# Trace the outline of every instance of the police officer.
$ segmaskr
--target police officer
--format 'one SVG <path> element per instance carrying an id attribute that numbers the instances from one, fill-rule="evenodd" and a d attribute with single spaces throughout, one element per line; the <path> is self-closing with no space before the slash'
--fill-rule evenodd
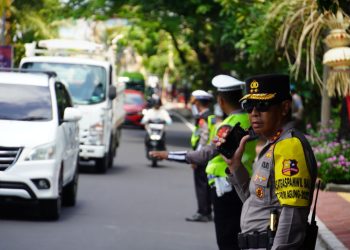
<path id="1" fill-rule="evenodd" d="M 271 74 L 254 76 L 246 80 L 247 93 L 241 100 L 242 106 L 249 114 L 249 118 L 255 133 L 266 138 L 267 142 L 261 151 L 253 167 L 253 174 L 251 178 L 242 163 L 242 151 L 248 136 L 242 138 L 240 147 L 236 151 L 232 159 L 226 159 L 231 173 L 228 179 L 234 186 L 241 199 L 244 203 L 241 216 L 241 233 L 238 238 L 241 249 L 303 249 L 303 242 L 306 232 L 307 221 L 313 194 L 315 181 L 317 174 L 317 167 L 312 149 L 302 133 L 294 129 L 291 114 L 291 99 L 288 75 Z M 222 143 L 218 141 L 217 146 Z"/>
<path id="2" fill-rule="evenodd" d="M 237 235 L 240 230 L 240 216 L 242 203 L 234 189 L 226 182 L 226 171 L 227 165 L 216 149 L 215 144 L 211 143 L 198 151 L 156 152 L 151 152 L 151 155 L 160 159 L 165 159 L 200 165 L 207 164 L 206 171 L 209 179 L 208 181 L 211 188 L 212 199 L 214 211 L 214 220 L 216 232 L 217 243 L 220 250 L 227 250 L 238 249 Z M 244 83 L 230 76 L 224 75 L 218 75 L 212 79 L 213 86 L 217 88 L 218 92 L 217 97 L 217 101 L 220 107 L 227 117 L 221 124 L 234 126 L 238 121 L 244 129 L 250 126 L 247 113 L 243 112 L 238 101 L 242 96 L 242 91 Z M 251 142 L 246 145 L 243 158 L 244 164 L 251 165 L 255 156 L 255 144 Z M 221 130 L 219 125 L 217 131 Z"/>
<path id="3" fill-rule="evenodd" d="M 207 145 L 210 141 L 210 135 L 212 130 L 215 125 L 215 116 L 210 112 L 209 106 L 214 96 L 203 90 L 196 90 L 192 92 L 191 98 L 192 112 L 194 117 L 195 123 L 195 127 L 192 133 L 191 140 L 191 145 L 193 150 L 199 151 L 202 147 Z M 185 218 L 187 221 L 202 222 L 207 222 L 212 220 L 212 211 L 211 204 L 210 189 L 207 183 L 208 181 L 207 176 L 205 170 L 206 165 L 198 165 L 192 164 L 194 175 L 195 192 L 196 196 L 198 209 L 196 213 L 190 217 Z"/>

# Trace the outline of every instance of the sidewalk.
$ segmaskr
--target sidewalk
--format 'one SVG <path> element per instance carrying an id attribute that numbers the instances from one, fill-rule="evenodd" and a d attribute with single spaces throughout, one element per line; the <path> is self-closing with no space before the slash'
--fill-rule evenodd
<path id="1" fill-rule="evenodd" d="M 316 211 L 317 218 L 318 220 L 319 232 L 318 236 L 321 242 L 329 249 L 350 249 L 350 193 L 331 192 L 321 191 L 320 190 L 319 194 Z"/>
<path id="2" fill-rule="evenodd" d="M 341 250 L 350 249 L 350 193 L 326 191 L 319 191 L 316 213 L 317 224 L 319 228 L 318 235 L 318 240 L 321 244 L 320 249 Z M 191 110 L 184 108 L 184 104 L 178 103 L 166 103 L 165 108 L 176 112 L 188 120 L 191 119 Z"/>

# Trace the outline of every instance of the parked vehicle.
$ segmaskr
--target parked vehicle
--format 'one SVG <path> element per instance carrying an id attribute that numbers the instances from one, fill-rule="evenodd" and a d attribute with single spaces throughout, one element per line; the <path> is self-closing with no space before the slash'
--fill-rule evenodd
<path id="1" fill-rule="evenodd" d="M 50 219 L 59 219 L 62 203 L 71 207 L 75 205 L 78 185 L 78 173 L 77 168 L 79 148 L 79 130 L 78 121 L 81 117 L 81 112 L 74 107 L 69 93 L 64 85 L 57 80 L 55 72 L 36 72 L 2 69 L 0 73 L 0 182 L 0 198 L 7 200 L 17 200 L 34 201 L 39 204 L 42 215 Z"/>
<path id="2" fill-rule="evenodd" d="M 107 169 L 113 165 L 113 160 L 120 142 L 121 126 L 124 122 L 125 112 L 123 108 L 123 93 L 125 85 L 116 83 L 114 60 L 113 54 L 108 53 L 102 45 L 85 41 L 54 39 L 39 41 L 38 46 L 44 49 L 36 49 L 36 43 L 26 45 L 26 53 L 27 57 L 21 60 L 20 67 L 28 69 L 52 71 L 56 72 L 59 78 L 68 88 L 75 104 L 81 111 L 83 116 L 80 122 L 80 151 L 79 156 L 80 162 L 89 162 L 93 160 L 98 171 L 104 173 Z"/>
<path id="3" fill-rule="evenodd" d="M 141 122 L 145 108 L 147 107 L 147 103 L 142 92 L 135 90 L 126 89 L 125 91 L 125 95 L 124 110 L 126 111 L 126 115 L 124 124 L 129 125 L 133 125 L 138 127 L 143 128 L 144 126 Z"/>

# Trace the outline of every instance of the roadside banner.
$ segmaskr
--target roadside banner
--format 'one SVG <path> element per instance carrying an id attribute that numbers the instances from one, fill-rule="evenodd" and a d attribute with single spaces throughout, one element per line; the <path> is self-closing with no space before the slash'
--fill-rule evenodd
<path id="1" fill-rule="evenodd" d="M 0 46 L 0 67 L 3 68 L 12 68 L 13 50 L 12 46 L 6 45 L 8 46 Z"/>

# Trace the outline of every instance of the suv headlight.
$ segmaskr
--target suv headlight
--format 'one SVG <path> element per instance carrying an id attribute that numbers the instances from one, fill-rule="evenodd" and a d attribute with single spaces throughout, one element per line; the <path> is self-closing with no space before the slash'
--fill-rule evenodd
<path id="1" fill-rule="evenodd" d="M 101 145 L 103 144 L 104 130 L 104 126 L 103 122 L 99 122 L 95 124 L 91 126 L 90 125 L 89 132 L 89 143 L 93 145 Z"/>
<path id="2" fill-rule="evenodd" d="M 25 158 L 25 161 L 40 160 L 45 160 L 54 159 L 56 150 L 56 148 L 55 144 L 50 144 L 47 144 L 39 146 L 33 149 L 32 150 Z"/>

